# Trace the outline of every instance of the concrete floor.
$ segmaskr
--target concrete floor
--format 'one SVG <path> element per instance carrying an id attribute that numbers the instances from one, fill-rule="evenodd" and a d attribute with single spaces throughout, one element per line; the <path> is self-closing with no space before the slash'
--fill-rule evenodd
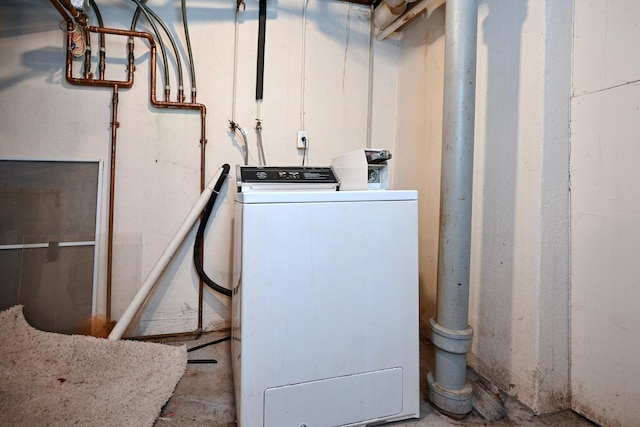
<path id="1" fill-rule="evenodd" d="M 222 427 L 236 426 L 232 376 L 230 358 L 230 342 L 226 341 L 219 344 L 211 345 L 189 353 L 189 359 L 216 359 L 218 364 L 189 364 L 185 374 L 177 386 L 174 394 L 162 410 L 161 414 L 153 427 L 185 426 Z M 488 422 L 474 411 L 462 420 L 454 420 L 441 414 L 423 398 L 421 402 L 421 417 L 417 419 L 386 424 L 393 427 L 405 426 L 409 427 L 488 426 L 524 426 L 528 427 L 547 426 L 578 427 L 593 427 L 593 424 L 571 411 L 565 411 L 555 414 L 543 416 L 535 416 L 529 410 L 514 399 L 504 397 L 507 414 L 507 418 L 494 422 Z M 426 385 L 426 374 L 431 368 L 430 360 L 431 349 L 429 343 L 421 343 L 421 384 Z M 188 349 L 198 345 L 212 342 L 229 334 L 221 333 L 208 333 L 199 339 L 180 342 L 165 342 L 169 344 L 185 344 Z"/>

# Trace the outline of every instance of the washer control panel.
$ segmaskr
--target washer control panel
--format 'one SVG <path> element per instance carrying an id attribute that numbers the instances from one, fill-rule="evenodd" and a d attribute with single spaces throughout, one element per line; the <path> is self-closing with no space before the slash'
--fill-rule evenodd
<path id="1" fill-rule="evenodd" d="M 330 190 L 335 191 L 339 189 L 339 182 L 332 168 L 330 167 L 302 167 L 246 166 L 238 165 L 236 169 L 236 175 L 238 187 L 238 191 L 255 191 L 294 190 Z"/>

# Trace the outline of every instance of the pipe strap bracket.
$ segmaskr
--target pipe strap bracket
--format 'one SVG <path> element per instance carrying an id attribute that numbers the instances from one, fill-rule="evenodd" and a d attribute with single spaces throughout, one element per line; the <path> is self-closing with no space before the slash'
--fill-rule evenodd
<path id="1" fill-rule="evenodd" d="M 431 332 L 430 339 L 435 346 L 447 352 L 458 354 L 464 354 L 470 352 L 473 334 L 473 330 L 470 326 L 464 330 L 455 330 L 443 327 L 436 322 L 435 318 L 430 319 Z"/>

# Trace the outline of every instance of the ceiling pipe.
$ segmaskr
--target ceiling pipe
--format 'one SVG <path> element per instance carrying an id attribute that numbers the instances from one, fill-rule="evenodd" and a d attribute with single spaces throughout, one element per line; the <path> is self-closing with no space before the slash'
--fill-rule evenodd
<path id="1" fill-rule="evenodd" d="M 445 0 L 422 0 L 416 4 L 394 21 L 384 27 L 376 26 L 380 31 L 376 37 L 380 42 L 385 39 L 390 35 L 415 18 L 416 16 L 425 11 L 430 13 L 445 3 Z M 381 4 L 376 9 L 380 8 Z"/>
<path id="2" fill-rule="evenodd" d="M 408 2 L 405 0 L 383 0 L 374 10 L 373 20 L 376 28 L 382 29 L 386 28 L 397 19 L 406 11 Z"/>
<path id="3" fill-rule="evenodd" d="M 442 170 L 441 186 L 440 225 L 436 317 L 431 319 L 431 340 L 435 347 L 434 370 L 428 374 L 429 399 L 444 412 L 459 417 L 466 415 L 472 410 L 472 385 L 466 379 L 466 353 L 470 351 L 473 331 L 468 323 L 473 169 L 477 34 L 478 0 L 448 0 L 446 9 Z"/>

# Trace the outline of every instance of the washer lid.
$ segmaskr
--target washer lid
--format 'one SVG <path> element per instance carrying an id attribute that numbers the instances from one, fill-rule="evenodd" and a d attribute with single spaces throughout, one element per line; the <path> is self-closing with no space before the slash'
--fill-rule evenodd
<path id="1" fill-rule="evenodd" d="M 236 193 L 236 202 L 246 204 L 275 203 L 304 203 L 327 202 L 361 202 L 384 201 L 416 201 L 418 196 L 416 190 L 365 190 L 361 191 L 271 191 L 249 192 Z"/>

